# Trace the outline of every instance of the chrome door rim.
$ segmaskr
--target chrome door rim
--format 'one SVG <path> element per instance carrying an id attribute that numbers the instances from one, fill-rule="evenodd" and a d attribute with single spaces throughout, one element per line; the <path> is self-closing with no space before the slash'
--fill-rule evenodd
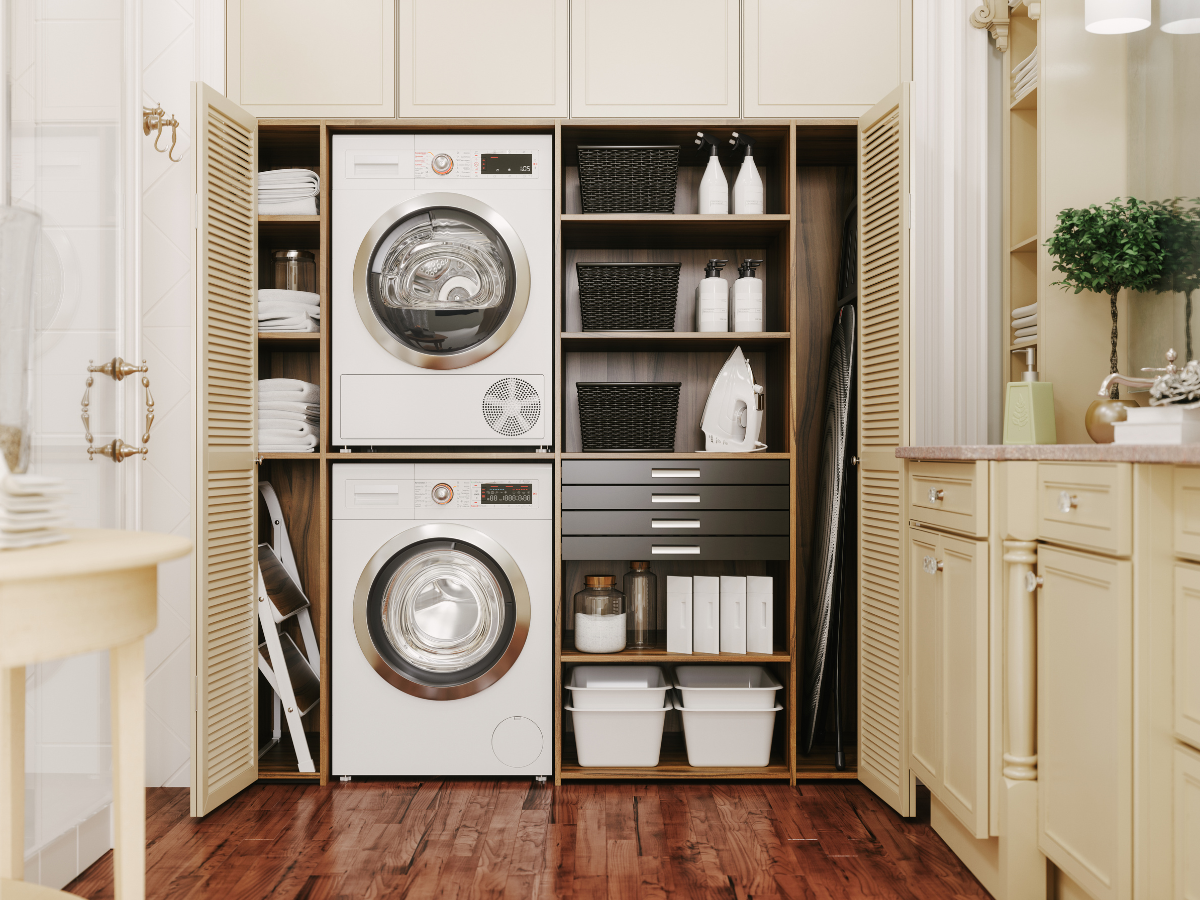
<path id="1" fill-rule="evenodd" d="M 505 675 L 519 657 L 527 638 L 531 614 L 528 586 L 514 559 L 495 541 L 474 529 L 454 524 L 425 524 L 407 530 L 388 540 L 371 558 L 359 579 L 355 590 L 353 615 L 356 638 L 364 657 L 378 675 L 394 687 L 412 696 L 433 700 L 451 700 L 470 696 L 485 690 Z M 450 686 L 434 686 L 416 682 L 393 669 L 380 654 L 372 641 L 366 617 L 369 595 L 376 577 L 384 566 L 397 554 L 409 546 L 420 542 L 438 539 L 456 541 L 470 544 L 488 554 L 501 569 L 507 578 L 513 594 L 516 619 L 512 636 L 503 654 L 491 668 L 470 681 Z"/>
<path id="2" fill-rule="evenodd" d="M 527 308 L 531 284 L 529 263 L 523 245 L 515 231 L 499 213 L 483 202 L 465 195 L 442 192 L 425 194 L 392 207 L 373 223 L 360 245 L 353 269 L 353 289 L 356 306 L 362 322 L 374 339 L 389 353 L 404 362 L 426 369 L 454 369 L 470 365 L 488 357 L 502 346 L 516 332 Z M 398 221 L 420 211 L 439 207 L 457 208 L 473 214 L 487 222 L 504 240 L 512 257 L 516 278 L 511 310 L 499 328 L 483 341 L 459 352 L 437 355 L 421 353 L 397 340 L 378 320 L 372 308 L 367 288 L 368 267 L 376 246 Z"/>

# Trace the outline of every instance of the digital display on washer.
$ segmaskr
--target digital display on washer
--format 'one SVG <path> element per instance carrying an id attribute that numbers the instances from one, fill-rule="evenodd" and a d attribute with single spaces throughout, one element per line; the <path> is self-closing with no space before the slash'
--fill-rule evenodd
<path id="1" fill-rule="evenodd" d="M 521 174 L 532 174 L 533 157 L 532 153 L 514 154 L 496 154 L 482 153 L 480 157 L 482 175 Z"/>
<path id="2" fill-rule="evenodd" d="M 532 483 L 482 483 L 481 488 L 481 505 L 532 505 Z"/>

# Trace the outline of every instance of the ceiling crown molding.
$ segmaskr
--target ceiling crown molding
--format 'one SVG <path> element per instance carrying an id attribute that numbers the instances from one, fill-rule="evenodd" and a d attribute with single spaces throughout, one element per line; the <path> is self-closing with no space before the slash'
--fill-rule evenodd
<path id="1" fill-rule="evenodd" d="M 1006 52 L 1008 48 L 1009 14 L 1009 0 L 982 0 L 981 4 L 971 13 L 969 20 L 974 27 L 987 29 L 996 43 L 997 48 L 1002 52 Z"/>

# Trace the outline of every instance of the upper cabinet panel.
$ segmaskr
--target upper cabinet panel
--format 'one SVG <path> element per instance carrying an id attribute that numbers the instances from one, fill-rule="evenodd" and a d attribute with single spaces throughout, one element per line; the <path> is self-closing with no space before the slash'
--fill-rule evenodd
<path id="1" fill-rule="evenodd" d="M 571 0 L 571 116 L 576 118 L 619 117 L 658 118 L 729 118 L 739 116 L 739 0 Z"/>
<path id="2" fill-rule="evenodd" d="M 429 117 L 567 117 L 569 113 L 569 0 L 460 0 L 453 6 L 452 21 L 447 19 L 447 6 L 440 0 L 400 0 L 398 79 L 400 116 L 406 118 Z"/>
<path id="3" fill-rule="evenodd" d="M 746 117 L 857 117 L 863 114 L 909 77 L 911 66 L 911 1 L 903 0 L 744 0 L 743 54 L 744 58 L 743 113 Z"/>
<path id="4" fill-rule="evenodd" d="M 258 117 L 393 117 L 395 113 L 395 0 L 275 0 L 227 0 L 227 97 Z"/>

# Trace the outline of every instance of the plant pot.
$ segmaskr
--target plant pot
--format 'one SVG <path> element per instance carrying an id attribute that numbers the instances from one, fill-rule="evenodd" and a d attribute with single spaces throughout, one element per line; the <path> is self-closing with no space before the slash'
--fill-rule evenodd
<path id="1" fill-rule="evenodd" d="M 1125 399 L 1097 399 L 1090 404 L 1085 415 L 1085 426 L 1089 435 L 1095 443 L 1112 443 L 1114 439 L 1113 423 L 1126 420 L 1127 416 L 1126 410 L 1130 408 L 1140 408 L 1140 404 L 1133 400 Z"/>

